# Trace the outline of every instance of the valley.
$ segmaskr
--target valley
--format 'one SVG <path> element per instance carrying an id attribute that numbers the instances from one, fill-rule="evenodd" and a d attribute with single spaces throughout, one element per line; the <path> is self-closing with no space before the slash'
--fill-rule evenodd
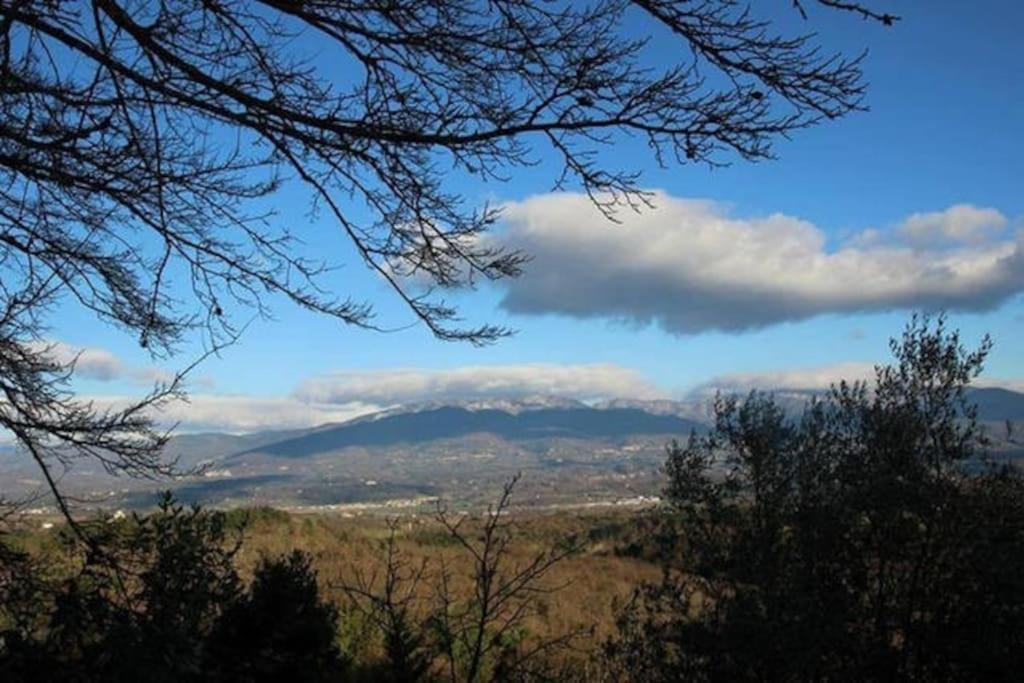
<path id="1" fill-rule="evenodd" d="M 518 400 L 434 403 L 395 408 L 344 422 L 303 430 L 269 431 L 247 434 L 183 434 L 171 439 L 166 454 L 192 473 L 169 482 L 114 477 L 95 467 L 74 469 L 66 481 L 69 492 L 94 507 L 144 509 L 152 505 L 161 491 L 170 488 L 182 502 L 227 507 L 265 505 L 300 511 L 331 511 L 351 515 L 423 510 L 440 497 L 460 506 L 476 506 L 493 499 L 501 485 L 519 472 L 518 505 L 539 509 L 578 509 L 644 506 L 659 496 L 664 482 L 661 471 L 668 442 L 706 431 L 711 425 L 710 401 L 608 401 L 594 405 L 551 397 L 535 397 Z M 971 391 L 990 442 L 990 456 L 1015 461 L 1024 458 L 1024 446 L 1015 435 L 1024 433 L 1024 394 L 986 387 Z M 10 449 L 0 454 L 0 475 L 9 489 L 28 496 L 43 489 L 32 463 Z M 795 417 L 813 392 L 776 394 L 781 404 Z M 36 507 L 46 510 L 45 498 Z"/>

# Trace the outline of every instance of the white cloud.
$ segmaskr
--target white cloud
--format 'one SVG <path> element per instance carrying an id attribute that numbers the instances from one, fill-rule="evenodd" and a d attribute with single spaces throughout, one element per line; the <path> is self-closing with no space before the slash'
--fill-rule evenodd
<path id="1" fill-rule="evenodd" d="M 60 341 L 44 341 L 30 344 L 36 350 L 47 350 L 54 360 L 63 365 L 74 363 L 74 375 L 79 378 L 107 382 L 118 380 L 126 380 L 139 385 L 167 384 L 174 380 L 175 373 L 167 369 L 154 366 L 132 366 L 125 363 L 113 353 L 105 349 L 97 347 L 79 347 Z M 190 381 L 198 386 L 207 389 L 212 388 L 214 382 L 207 376 L 202 376 Z"/>
<path id="2" fill-rule="evenodd" d="M 75 363 L 75 374 L 80 377 L 102 381 L 110 381 L 121 377 L 126 371 L 124 364 L 112 353 L 104 349 L 91 347 L 77 347 L 58 341 L 31 344 L 35 348 L 40 350 L 46 349 L 54 360 L 61 364 Z"/>
<path id="3" fill-rule="evenodd" d="M 514 397 L 535 394 L 552 395 L 582 399 L 612 397 L 657 398 L 665 395 L 636 371 L 609 364 L 581 365 L 524 364 L 509 366 L 460 367 L 449 370 L 397 369 L 337 372 L 311 378 L 300 385 L 292 395 L 260 397 L 203 393 L 189 394 L 188 399 L 171 402 L 152 414 L 158 423 L 165 426 L 176 425 L 179 433 L 214 431 L 242 433 L 255 431 L 312 427 L 327 423 L 344 421 L 398 404 L 420 401 Z M 139 398 L 120 395 L 82 396 L 101 409 L 124 408 Z"/>
<path id="4" fill-rule="evenodd" d="M 524 364 L 504 366 L 469 366 L 446 370 L 400 369 L 337 372 L 309 379 L 301 384 L 294 394 L 300 399 L 313 402 L 339 404 L 357 401 L 384 405 L 429 400 L 492 398 L 540 394 L 548 394 L 580 399 L 607 397 L 655 398 L 663 394 L 636 371 L 610 364 L 574 365 Z"/>
<path id="5" fill-rule="evenodd" d="M 240 395 L 191 394 L 186 401 L 172 401 L 152 416 L 163 426 L 177 425 L 177 433 L 213 432 L 244 433 L 267 430 L 304 428 L 345 421 L 401 403 L 425 400 L 450 400 L 513 397 L 528 394 L 542 394 L 580 398 L 668 398 L 666 394 L 632 370 L 612 365 L 559 366 L 538 364 L 517 366 L 467 367 L 444 371 L 411 369 L 343 372 L 313 378 L 303 383 L 293 395 L 260 397 Z M 831 365 L 764 372 L 737 373 L 718 376 L 690 390 L 687 399 L 704 399 L 717 392 L 744 394 L 751 390 L 822 390 L 841 380 L 872 380 L 875 366 L 869 362 L 846 362 Z M 139 397 L 103 395 L 82 397 L 102 409 L 124 408 Z M 1022 392 L 1024 381 L 982 377 L 975 386 L 997 386 Z"/>
<path id="6" fill-rule="evenodd" d="M 898 233 L 906 242 L 919 247 L 930 247 L 951 244 L 964 244 L 977 245 L 982 244 L 1003 230 L 1008 222 L 1005 216 L 992 208 L 980 208 L 965 204 L 957 204 L 943 211 L 926 213 L 916 213 L 907 218 L 898 228 Z"/>
<path id="7" fill-rule="evenodd" d="M 173 381 L 175 377 L 175 373 L 163 368 L 159 368 L 154 366 L 135 368 L 129 374 L 134 381 L 140 384 L 158 384 L 156 383 L 168 384 Z M 200 378 L 199 382 L 205 386 L 205 382 L 209 378 Z"/>
<path id="8" fill-rule="evenodd" d="M 187 399 L 170 402 L 159 411 L 152 411 L 151 415 L 161 426 L 177 425 L 176 433 L 211 431 L 239 433 L 278 429 L 305 428 L 333 422 L 340 422 L 379 410 L 378 406 L 352 402 L 342 405 L 328 405 L 304 402 L 293 397 L 258 397 L 239 395 L 190 394 Z M 118 396 L 90 396 L 85 398 L 101 409 L 119 409 L 131 404 L 138 397 Z"/>
<path id="9" fill-rule="evenodd" d="M 833 364 L 813 367 L 785 369 L 773 371 L 725 374 L 711 379 L 693 388 L 689 395 L 696 397 L 703 396 L 717 392 L 742 394 L 754 390 L 826 390 L 843 380 L 850 382 L 865 381 L 872 385 L 875 375 L 875 364 L 870 362 L 849 361 Z M 982 376 L 971 382 L 974 387 L 996 387 L 1024 393 L 1024 380 Z"/>
<path id="10" fill-rule="evenodd" d="M 975 381 L 974 385 L 980 387 L 988 387 L 1005 389 L 1016 392 L 1024 393 L 1024 379 L 993 378 L 982 376 Z"/>
<path id="11" fill-rule="evenodd" d="M 845 362 L 836 364 L 805 368 L 798 368 L 764 372 L 734 373 L 718 376 L 700 385 L 692 390 L 691 395 L 705 395 L 720 391 L 724 393 L 746 393 L 752 390 L 825 390 L 842 380 L 850 382 L 870 380 L 874 378 L 874 364 L 869 362 Z"/>
<path id="12" fill-rule="evenodd" d="M 655 323 L 671 333 L 686 334 L 712 330 L 739 331 L 826 314 L 913 309 L 985 310 L 1024 290 L 1024 237 L 1019 235 L 1001 240 L 979 238 L 1007 221 L 997 211 L 960 205 L 942 213 L 913 215 L 905 224 L 887 232 L 874 231 L 837 248 L 829 248 L 825 232 L 808 222 L 780 213 L 761 218 L 734 218 L 713 202 L 678 199 L 661 192 L 654 194 L 655 208 L 638 213 L 622 210 L 618 226 L 607 222 L 584 195 L 560 193 L 539 196 L 505 206 L 506 230 L 500 240 L 534 256 L 522 278 L 508 282 L 501 306 L 514 313 L 554 313 L 583 318 L 610 318 L 638 324 Z M 911 237 L 921 240 L 934 233 L 963 242 L 944 248 L 906 244 Z"/>

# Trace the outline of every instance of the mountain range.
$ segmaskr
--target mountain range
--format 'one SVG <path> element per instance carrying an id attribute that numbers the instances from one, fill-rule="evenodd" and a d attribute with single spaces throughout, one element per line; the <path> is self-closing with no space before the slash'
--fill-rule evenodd
<path id="1" fill-rule="evenodd" d="M 435 402 L 397 407 L 344 422 L 303 429 L 242 434 L 184 434 L 173 438 L 166 452 L 184 468 L 203 467 L 203 472 L 174 483 L 179 496 L 186 500 L 222 504 L 262 502 L 279 505 L 332 505 L 450 495 L 466 501 L 485 498 L 516 472 L 524 472 L 523 489 L 538 504 L 651 496 L 659 491 L 666 443 L 708 429 L 712 420 L 711 402 L 706 398 L 687 401 L 618 399 L 594 403 L 542 396 L 517 399 Z M 971 397 L 998 453 L 1013 458 L 1024 456 L 1011 434 L 1024 431 L 1024 394 L 997 388 L 972 389 Z M 145 505 L 160 485 L 122 478 L 114 480 L 101 471 L 80 468 L 72 480 L 79 493 L 116 505 Z M 10 451 L 0 453 L 0 478 L 23 489 L 40 485 L 31 464 Z M 795 414 L 815 394 L 812 390 L 776 392 L 776 401 Z"/>

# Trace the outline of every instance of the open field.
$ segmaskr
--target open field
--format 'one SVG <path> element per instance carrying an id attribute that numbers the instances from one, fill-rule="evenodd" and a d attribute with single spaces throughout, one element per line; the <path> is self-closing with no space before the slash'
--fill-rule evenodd
<path id="1" fill-rule="evenodd" d="M 284 555 L 298 549 L 312 556 L 322 592 L 341 609 L 340 638 L 343 649 L 358 662 L 378 659 L 382 646 L 341 588 L 361 578 L 380 580 L 386 543 L 393 527 L 397 549 L 408 567 L 425 569 L 413 603 L 413 612 L 421 619 L 434 606 L 442 567 L 450 574 L 454 593 L 464 599 L 472 589 L 473 557 L 445 531 L 426 503 L 412 510 L 377 509 L 363 514 L 321 512 L 299 513 L 264 507 L 235 509 L 227 513 L 228 524 L 242 534 L 243 542 L 235 558 L 242 577 L 249 577 L 261 558 Z M 650 508 L 622 507 L 598 509 L 512 510 L 503 521 L 509 524 L 512 540 L 503 566 L 510 572 L 551 548 L 571 542 L 578 550 L 554 566 L 541 582 L 526 624 L 526 637 L 553 638 L 579 631 L 569 656 L 588 658 L 613 631 L 616 614 L 639 584 L 660 578 L 659 565 L 643 556 L 639 540 L 651 523 Z M 21 545 L 38 552 L 53 546 L 64 526 L 58 521 L 39 518 L 26 523 L 17 535 Z M 472 514 L 464 527 L 467 537 L 474 540 L 480 528 L 479 519 Z"/>
<path id="2" fill-rule="evenodd" d="M 658 580 L 661 572 L 656 564 L 630 555 L 628 544 L 635 533 L 638 511 L 600 512 L 561 511 L 556 513 L 528 513 L 515 516 L 509 566 L 523 565 L 548 548 L 572 538 L 581 549 L 554 567 L 541 584 L 552 591 L 540 595 L 528 626 L 539 635 L 557 635 L 597 626 L 591 644 L 611 634 L 615 613 L 641 582 Z M 246 540 L 237 559 L 245 572 L 263 555 L 279 555 L 297 548 L 312 554 L 324 591 L 345 608 L 345 598 L 338 585 L 352 580 L 357 571 L 367 576 L 380 569 L 382 552 L 389 531 L 385 518 L 378 516 L 348 518 L 327 514 L 304 515 L 275 513 L 254 515 L 246 530 Z M 425 608 L 433 597 L 434 581 L 443 563 L 453 575 L 457 592 L 469 591 L 472 572 L 471 557 L 450 538 L 428 514 L 408 514 L 397 519 L 397 546 L 412 567 L 426 563 L 426 574 L 419 593 Z"/>

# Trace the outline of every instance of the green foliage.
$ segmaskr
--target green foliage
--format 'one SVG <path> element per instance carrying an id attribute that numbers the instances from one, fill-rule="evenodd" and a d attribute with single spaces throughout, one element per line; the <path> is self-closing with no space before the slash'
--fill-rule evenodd
<path id="1" fill-rule="evenodd" d="M 250 526 L 287 524 L 291 519 L 287 512 L 268 506 L 256 506 L 229 510 L 223 513 L 225 526 L 232 530 L 240 532 Z"/>
<path id="2" fill-rule="evenodd" d="M 0 534 L 0 653 L 7 654 L 6 660 L 12 664 L 0 663 L 0 680 L 7 680 L 30 666 L 35 658 L 34 636 L 42 626 L 42 616 L 39 612 L 39 606 L 46 603 L 46 582 L 43 576 L 44 568 L 29 554 L 21 549 L 13 542 L 8 533 Z"/>
<path id="3" fill-rule="evenodd" d="M 310 556 L 295 550 L 285 558 L 263 560 L 256 570 L 252 584 L 244 598 L 229 605 L 213 630 L 206 650 L 207 672 L 214 680 L 261 683 L 288 679 L 297 683 L 311 683 L 336 679 L 345 666 L 336 641 L 338 613 L 335 607 L 321 599 Z"/>
<path id="4" fill-rule="evenodd" d="M 75 570 L 51 587 L 53 598 L 48 607 L 46 624 L 33 643 L 39 657 L 52 663 L 38 673 L 46 680 L 137 680 L 176 681 L 196 679 L 201 673 L 203 640 L 225 605 L 236 599 L 241 585 L 232 563 L 237 544 L 229 543 L 222 515 L 181 506 L 165 495 L 156 513 L 121 521 L 105 520 L 65 535 L 66 550 Z"/>
<path id="5" fill-rule="evenodd" d="M 374 634 L 375 628 L 374 623 L 360 611 L 350 606 L 346 606 L 339 609 L 337 641 L 341 650 L 347 653 L 351 653 L 355 659 L 364 659 L 373 647 Z"/>
<path id="6" fill-rule="evenodd" d="M 22 552 L 10 538 L 0 536 L 0 680 L 62 682 L 124 681 L 250 683 L 290 680 L 300 683 L 328 681 L 498 681 L 551 679 L 557 661 L 547 656 L 565 647 L 569 638 L 549 638 L 528 629 L 524 619 L 540 610 L 539 599 L 549 591 L 541 579 L 574 548 L 558 546 L 526 554 L 523 562 L 512 552 L 513 524 L 505 514 L 512 484 L 496 506 L 479 520 L 438 510 L 440 548 L 465 568 L 457 572 L 442 559 L 436 572 L 427 573 L 427 560 L 411 561 L 398 547 L 398 522 L 389 521 L 387 538 L 380 542 L 383 565 L 367 575 L 356 570 L 351 584 L 339 586 L 347 598 L 343 611 L 322 597 L 311 555 L 296 550 L 282 557 L 263 556 L 246 586 L 239 574 L 240 529 L 254 530 L 261 522 L 293 529 L 295 520 L 268 509 L 251 514 L 218 512 L 180 505 L 167 495 L 154 513 L 69 525 L 49 556 Z M 423 539 L 416 538 L 407 547 L 418 548 Z"/>
<path id="7" fill-rule="evenodd" d="M 414 562 L 398 546 L 398 520 L 388 520 L 389 535 L 381 545 L 377 566 L 369 573 L 354 567 L 341 587 L 354 611 L 372 625 L 381 649 L 380 664 L 372 670 L 373 680 L 398 682 L 432 680 L 472 683 L 511 681 L 553 680 L 555 654 L 563 654 L 579 632 L 556 635 L 531 633 L 526 620 L 544 610 L 543 598 L 555 590 L 544 581 L 553 568 L 578 550 L 575 541 L 544 543 L 542 549 L 527 554 L 525 561 L 517 561 L 513 545 L 523 539 L 509 515 L 509 505 L 518 476 L 506 484 L 496 503 L 482 516 L 452 513 L 441 503 L 436 513 L 439 531 L 418 530 L 409 541 L 415 547 L 428 540 L 441 551 L 435 562 Z M 451 569 L 459 555 L 469 571 L 457 574 Z"/>
<path id="8" fill-rule="evenodd" d="M 981 435 L 964 390 L 981 369 L 989 344 L 969 353 L 940 320 L 915 319 L 892 347 L 896 364 L 878 369 L 874 386 L 840 384 L 824 399 L 810 404 L 799 420 L 789 419 L 768 395 L 752 394 L 744 401 L 719 399 L 713 433 L 670 446 L 667 466 L 671 524 L 681 532 L 666 537 L 664 581 L 641 589 L 619 622 L 620 635 L 607 649 L 624 677 L 634 680 L 822 680 L 929 680 L 1006 678 L 1024 663 L 1024 483 L 1017 472 L 993 466 L 966 467 L 984 461 Z"/>
<path id="9" fill-rule="evenodd" d="M 4 630 L 0 644 L 0 680 L 23 681 L 232 681 L 276 681 L 284 669 L 297 666 L 298 681 L 325 680 L 318 675 L 341 671 L 341 658 L 335 644 L 336 612 L 320 599 L 308 557 L 296 553 L 283 560 L 267 560 L 258 568 L 252 586 L 245 592 L 233 562 L 242 537 L 230 533 L 225 514 L 180 506 L 167 494 L 153 514 L 74 527 L 65 538 L 66 564 L 72 570 L 48 582 L 41 582 L 28 556 L 4 554 L 0 567 L 5 573 Z"/>

